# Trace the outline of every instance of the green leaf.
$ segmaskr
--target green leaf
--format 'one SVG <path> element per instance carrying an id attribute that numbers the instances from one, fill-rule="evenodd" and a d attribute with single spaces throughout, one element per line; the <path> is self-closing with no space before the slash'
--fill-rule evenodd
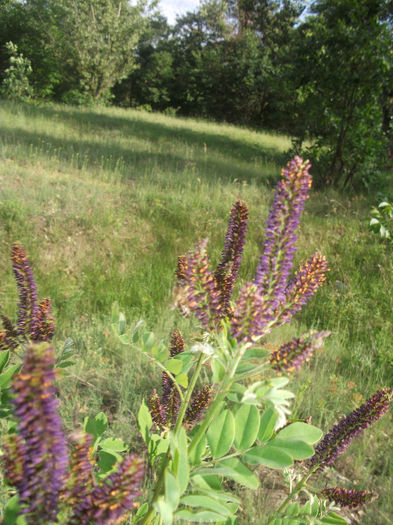
<path id="1" fill-rule="evenodd" d="M 10 354 L 9 350 L 5 350 L 7 351 L 2 351 L 0 354 L 0 373 L 3 372 L 4 367 L 8 364 L 9 360 L 9 354 Z"/>
<path id="2" fill-rule="evenodd" d="M 173 513 L 177 508 L 179 503 L 180 497 L 180 490 L 179 485 L 176 479 L 170 472 L 166 471 L 165 474 L 165 500 L 170 506 Z"/>
<path id="3" fill-rule="evenodd" d="M 138 428 L 146 444 L 149 440 L 149 431 L 153 424 L 151 416 L 147 406 L 146 405 L 144 400 L 143 400 L 137 416 L 137 422 Z"/>
<path id="4" fill-rule="evenodd" d="M 154 507 L 160 515 L 162 519 L 163 524 L 166 525 L 171 525 L 173 522 L 173 513 L 172 508 L 169 504 L 169 503 L 164 500 L 165 499 L 161 497 L 154 503 Z"/>
<path id="5" fill-rule="evenodd" d="M 126 323 L 126 319 L 124 313 L 120 312 L 119 311 L 118 318 L 118 333 L 119 335 L 123 335 L 125 333 Z"/>
<path id="6" fill-rule="evenodd" d="M 249 348 L 245 353 L 243 359 L 261 359 L 267 356 L 271 353 L 269 350 L 262 348 Z"/>
<path id="7" fill-rule="evenodd" d="M 16 495 L 9 499 L 4 508 L 3 516 L 4 524 L 9 525 L 26 525 L 27 523 L 26 519 L 23 515 L 19 517 L 20 510 L 19 501 L 19 497 L 20 496 Z"/>
<path id="8" fill-rule="evenodd" d="M 222 478 L 218 475 L 211 472 L 211 469 L 205 469 L 204 472 L 207 475 L 201 474 L 197 474 L 192 477 L 193 483 L 199 487 L 208 491 L 216 491 L 221 489 L 222 485 Z"/>
<path id="9" fill-rule="evenodd" d="M 225 455 L 231 447 L 235 436 L 235 423 L 233 415 L 229 410 L 224 410 L 211 424 L 207 432 L 207 439 L 213 458 L 219 458 Z"/>
<path id="10" fill-rule="evenodd" d="M 171 444 L 172 450 L 174 449 L 173 458 L 173 472 L 176 477 L 179 486 L 180 494 L 183 494 L 187 488 L 189 479 L 190 470 L 188 460 L 187 440 L 187 436 L 185 431 L 183 427 L 181 427 L 176 442 Z"/>
<path id="11" fill-rule="evenodd" d="M 187 495 L 181 499 L 181 503 L 188 506 L 195 507 L 200 507 L 204 510 L 211 510 L 218 513 L 224 517 L 228 517 L 232 515 L 232 514 L 225 505 L 208 496 L 204 495 Z"/>
<path id="12" fill-rule="evenodd" d="M 94 437 L 94 444 L 98 441 L 104 433 L 107 427 L 107 418 L 105 414 L 101 412 L 101 413 L 97 414 L 94 418 L 86 417 L 84 423 L 84 429 L 86 432 Z"/>
<path id="13" fill-rule="evenodd" d="M 147 502 L 140 506 L 134 517 L 134 519 L 133 523 L 136 522 L 137 522 L 147 513 L 149 506 Z"/>
<path id="14" fill-rule="evenodd" d="M 59 367 L 57 368 L 67 368 L 72 366 L 76 363 L 73 361 L 60 361 L 57 366 Z"/>
<path id="15" fill-rule="evenodd" d="M 205 452 L 207 447 L 207 440 L 206 436 L 203 436 L 193 451 L 192 455 L 189 456 L 190 461 L 191 465 L 196 466 L 200 465 L 201 461 L 201 458 Z"/>
<path id="16" fill-rule="evenodd" d="M 136 325 L 133 330 L 132 338 L 132 342 L 135 343 L 139 340 L 144 323 L 144 320 L 140 320 Z"/>
<path id="17" fill-rule="evenodd" d="M 303 422 L 295 422 L 283 428 L 277 435 L 280 439 L 291 439 L 300 440 L 312 445 L 318 442 L 321 438 L 323 434 L 321 430 L 314 426 Z"/>
<path id="18" fill-rule="evenodd" d="M 114 454 L 104 450 L 100 450 L 98 454 L 99 458 L 98 464 L 99 468 L 102 473 L 107 473 L 113 469 L 113 468 L 116 464 L 121 456 L 117 455 Z"/>
<path id="19" fill-rule="evenodd" d="M 260 421 L 259 410 L 253 405 L 241 405 L 235 415 L 235 432 L 234 445 L 237 450 L 246 450 L 254 443 L 259 429 Z"/>
<path id="20" fill-rule="evenodd" d="M 235 503 L 236 505 L 240 505 L 240 500 L 232 494 L 227 492 L 221 492 L 214 490 L 212 490 L 209 486 L 209 490 L 207 489 L 199 488 L 198 491 L 199 492 L 210 497 L 219 501 Z"/>
<path id="21" fill-rule="evenodd" d="M 268 446 L 271 444 L 268 444 L 264 446 L 258 446 L 254 447 L 245 453 L 243 457 L 244 461 L 250 464 L 262 464 L 271 468 L 282 469 L 292 465 L 293 463 L 293 458 L 286 452 L 276 447 Z"/>
<path id="22" fill-rule="evenodd" d="M 186 522 L 209 523 L 218 523 L 222 521 L 222 515 L 218 514 L 211 511 L 204 511 L 196 513 L 193 513 L 187 510 L 180 510 L 175 514 L 175 518 L 185 520 Z"/>
<path id="23" fill-rule="evenodd" d="M 321 519 L 321 523 L 325 523 L 331 525 L 348 525 L 349 522 L 344 518 L 333 512 L 329 512 L 328 515 Z"/>
<path id="24" fill-rule="evenodd" d="M 217 359 L 213 359 L 211 362 L 212 371 L 213 373 L 212 378 L 212 382 L 215 383 L 219 383 L 223 378 L 225 374 L 225 369 L 221 362 Z"/>
<path id="25" fill-rule="evenodd" d="M 258 439 L 261 443 L 268 441 L 272 437 L 278 416 L 276 412 L 272 407 L 268 407 L 263 413 L 261 419 L 258 435 Z"/>
<path id="26" fill-rule="evenodd" d="M 308 458 L 314 455 L 314 448 L 309 444 L 299 440 L 291 439 L 282 439 L 276 438 L 269 442 L 267 446 L 272 446 L 280 449 L 290 455 L 293 459 L 298 460 L 303 460 Z"/>
<path id="27" fill-rule="evenodd" d="M 182 361 L 178 359 L 174 358 L 168 360 L 165 364 L 166 369 L 172 374 L 177 375 L 175 374 L 179 374 L 182 369 Z"/>
<path id="28" fill-rule="evenodd" d="M 123 451 L 127 448 L 125 444 L 121 439 L 117 438 L 108 438 L 100 442 L 100 447 L 105 450 L 119 452 Z"/>
<path id="29" fill-rule="evenodd" d="M 289 505 L 285 511 L 285 516 L 291 516 L 299 514 L 299 504 L 297 503 L 291 503 L 293 504 Z"/>
<path id="30" fill-rule="evenodd" d="M 176 382 L 181 386 L 185 388 L 189 387 L 188 386 L 188 378 L 187 374 L 183 373 L 181 373 L 176 376 Z"/>
<path id="31" fill-rule="evenodd" d="M 143 350 L 146 352 L 150 351 L 152 348 L 154 344 L 155 338 L 154 333 L 150 332 L 143 334 L 142 338 Z"/>
<path id="32" fill-rule="evenodd" d="M 230 477 L 235 481 L 249 488 L 253 489 L 257 489 L 259 486 L 259 480 L 256 475 L 251 472 L 238 458 L 229 458 L 231 459 L 224 460 L 216 465 L 221 466 L 231 471 Z"/>
<path id="33" fill-rule="evenodd" d="M 9 387 L 11 382 L 11 380 L 14 374 L 20 370 L 21 366 L 19 365 L 12 365 L 4 372 L 0 375 L 0 389 L 4 389 Z"/>

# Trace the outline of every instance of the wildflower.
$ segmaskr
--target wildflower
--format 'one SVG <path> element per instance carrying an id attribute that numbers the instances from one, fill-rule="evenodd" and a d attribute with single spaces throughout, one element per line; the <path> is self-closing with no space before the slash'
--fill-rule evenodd
<path id="1" fill-rule="evenodd" d="M 71 436 L 72 449 L 70 465 L 70 475 L 64 497 L 64 499 L 69 507 L 74 507 L 80 501 L 87 501 L 91 502 L 91 493 L 95 485 L 94 472 L 94 468 L 92 442 L 93 438 L 91 435 L 76 431 Z"/>
<path id="2" fill-rule="evenodd" d="M 362 430 L 366 428 L 379 419 L 388 410 L 393 397 L 393 389 L 384 388 L 375 394 L 362 405 L 343 419 L 329 431 L 315 449 L 315 454 L 309 461 L 310 466 L 318 466 L 319 470 L 323 470 L 327 466 L 332 464 L 336 459 L 349 445 L 353 438 L 360 434 Z"/>
<path id="3" fill-rule="evenodd" d="M 245 237 L 247 232 L 248 212 L 248 206 L 239 199 L 233 206 L 231 211 L 223 250 L 220 261 L 214 274 L 217 286 L 221 293 L 220 301 L 222 306 L 222 310 L 221 315 L 228 315 L 229 311 L 229 301 L 239 272 L 239 268 L 244 248 Z"/>
<path id="4" fill-rule="evenodd" d="M 37 288 L 29 262 L 25 251 L 20 243 L 17 243 L 12 246 L 11 255 L 14 274 L 17 282 L 18 294 L 19 297 L 18 308 L 17 330 L 19 335 L 29 336 L 30 334 L 35 332 L 36 327 L 37 303 Z"/>
<path id="5" fill-rule="evenodd" d="M 162 405 L 159 396 L 154 388 L 153 392 L 148 401 L 149 410 L 153 421 L 159 428 L 164 428 L 166 423 L 166 414 L 165 409 Z"/>
<path id="6" fill-rule="evenodd" d="M 139 488 L 142 482 L 145 472 L 145 468 L 142 460 L 132 453 L 120 464 L 116 472 L 110 475 L 99 485 L 93 489 L 88 498 L 80 498 L 74 509 L 69 525 L 89 525 L 93 523 L 96 525 L 115 525 L 123 515 L 133 507 L 135 500 L 140 494 Z"/>
<path id="7" fill-rule="evenodd" d="M 50 341 L 54 335 L 55 327 L 54 319 L 51 313 L 52 308 L 51 303 L 49 297 L 40 302 L 37 312 L 36 317 L 36 321 L 34 331 L 31 335 L 31 338 L 35 341 Z"/>
<path id="8" fill-rule="evenodd" d="M 355 509 L 362 505 L 369 503 L 375 500 L 379 496 L 375 493 L 367 490 L 359 491 L 353 489 L 349 489 L 337 487 L 331 488 L 326 488 L 322 491 L 321 495 L 330 501 L 333 502 L 341 507 L 348 507 L 352 509 Z"/>
<path id="9" fill-rule="evenodd" d="M 201 416 L 204 411 L 208 406 L 210 402 L 212 393 L 212 389 L 210 385 L 205 385 L 194 397 L 190 405 L 186 410 L 185 421 L 187 423 L 193 423 L 199 420 Z"/>
<path id="10" fill-rule="evenodd" d="M 289 284 L 286 290 L 284 299 L 277 309 L 276 312 L 277 319 L 279 324 L 283 324 L 289 321 L 294 314 L 302 309 L 302 308 L 314 295 L 318 289 L 326 279 L 326 274 L 328 270 L 326 258 L 318 252 L 310 257 L 296 273 L 294 278 Z"/>
<path id="11" fill-rule="evenodd" d="M 26 515 L 26 522 L 31 523 L 47 523 L 55 520 L 58 509 L 59 498 L 67 477 L 67 448 L 60 417 L 57 412 L 58 402 L 54 385 L 54 349 L 46 344 L 30 346 L 26 352 L 22 369 L 13 382 L 14 397 L 11 402 L 14 408 L 14 413 L 18 421 L 16 436 L 6 444 L 5 474 L 11 485 L 17 489 L 22 513 Z"/>
<path id="12" fill-rule="evenodd" d="M 309 172 L 310 164 L 296 155 L 282 172 L 282 180 L 278 183 L 272 207 L 266 224 L 265 237 L 261 258 L 257 267 L 254 281 L 260 290 L 262 295 L 269 296 L 276 306 L 284 299 L 285 291 L 293 261 L 294 253 L 296 249 L 295 244 L 297 238 L 296 229 L 298 228 L 300 216 L 304 208 L 305 201 L 308 197 L 308 191 L 311 186 L 312 178 Z"/>
<path id="13" fill-rule="evenodd" d="M 208 328 L 211 322 L 221 317 L 223 308 L 220 302 L 220 292 L 218 288 L 213 274 L 209 268 L 209 260 L 206 252 L 207 240 L 205 238 L 188 257 L 185 271 L 187 286 L 189 309 L 194 312 L 196 316 L 201 322 L 204 328 Z"/>
<path id="14" fill-rule="evenodd" d="M 321 332 L 313 333 L 297 338 L 292 339 L 289 343 L 283 344 L 278 350 L 271 353 L 270 359 L 270 363 L 276 371 L 289 373 L 299 369 L 304 362 L 309 361 L 313 354 L 314 350 L 321 347 L 325 338 L 330 335 L 330 331 L 323 331 Z"/>

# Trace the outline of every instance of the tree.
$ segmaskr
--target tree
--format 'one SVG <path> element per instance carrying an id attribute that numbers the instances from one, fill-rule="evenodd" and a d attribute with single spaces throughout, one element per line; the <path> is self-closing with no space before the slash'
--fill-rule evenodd
<path id="1" fill-rule="evenodd" d="M 61 98 L 68 93 L 79 92 L 92 100 L 105 99 L 110 95 L 110 90 L 115 83 L 128 76 L 135 66 L 135 51 L 138 40 L 144 28 L 143 5 L 141 0 L 134 8 L 125 0 L 87 0 L 82 2 L 78 0 L 26 0 L 22 2 L 10 2 L 11 6 L 7 11 L 8 32 L 19 33 L 16 43 L 25 56 L 31 59 L 34 73 L 33 78 L 38 87 L 37 91 L 42 96 Z"/>
<path id="2" fill-rule="evenodd" d="M 288 116 L 288 128 L 296 137 L 301 147 L 308 138 L 312 145 L 304 151 L 310 157 L 318 174 L 320 184 L 345 185 L 352 183 L 367 182 L 379 170 L 386 167 L 387 146 L 382 124 L 383 114 L 382 102 L 386 86 L 391 83 L 393 62 L 390 30 L 383 15 L 385 4 L 384 0 L 317 0 L 312 7 L 314 15 L 296 29 L 293 40 L 287 49 L 286 66 L 287 75 L 282 82 L 293 95 L 285 109 Z"/>

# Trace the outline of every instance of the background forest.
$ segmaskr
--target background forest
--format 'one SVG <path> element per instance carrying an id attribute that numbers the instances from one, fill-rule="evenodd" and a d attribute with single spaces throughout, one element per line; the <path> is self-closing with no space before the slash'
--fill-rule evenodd
<path id="1" fill-rule="evenodd" d="M 317 185 L 378 185 L 378 177 L 390 161 L 392 145 L 391 117 L 392 113 L 393 48 L 392 3 L 388 0 L 317 0 L 311 4 L 297 0 L 210 0 L 201 2 L 199 9 L 178 18 L 172 27 L 160 13 L 155 2 L 140 0 L 134 5 L 122 0 L 92 0 L 81 2 L 74 0 L 4 0 L 0 6 L 0 80 L 6 79 L 2 91 L 39 100 L 50 100 L 74 104 L 102 103 L 211 119 L 287 133 L 293 137 L 293 152 L 305 155 L 312 159 Z M 10 83 L 10 54 L 14 60 L 14 84 Z"/>

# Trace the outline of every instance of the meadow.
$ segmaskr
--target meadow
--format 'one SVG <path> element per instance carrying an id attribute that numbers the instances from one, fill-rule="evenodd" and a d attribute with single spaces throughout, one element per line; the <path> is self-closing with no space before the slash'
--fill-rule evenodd
<path id="1" fill-rule="evenodd" d="M 142 318 L 159 339 L 168 342 L 172 329 L 179 326 L 190 343 L 196 333 L 197 321 L 183 317 L 173 308 L 176 260 L 199 240 L 209 237 L 209 253 L 214 264 L 220 256 L 231 204 L 239 198 L 248 203 L 250 214 L 249 228 L 240 276 L 242 281 L 253 276 L 263 240 L 264 224 L 281 168 L 289 159 L 290 138 L 231 126 L 138 111 L 109 108 L 77 108 L 53 105 L 34 106 L 0 102 L 0 305 L 6 316 L 15 317 L 17 296 L 9 258 L 11 243 L 20 240 L 29 254 L 41 298 L 52 298 L 57 326 L 55 342 L 58 354 L 71 338 L 74 364 L 59 378 L 64 419 L 70 428 L 84 417 L 104 410 L 110 421 L 112 432 L 127 441 L 133 450 L 144 451 L 136 429 L 135 415 L 142 399 L 160 384 L 160 373 L 140 355 L 121 345 L 111 330 L 111 307 L 116 300 L 131 326 Z M 378 203 L 378 194 L 344 194 L 330 189 L 312 192 L 302 219 L 295 266 L 317 250 L 328 258 L 330 270 L 326 284 L 292 324 L 275 332 L 268 342 L 275 346 L 311 328 L 333 332 L 315 358 L 297 374 L 293 387 L 297 397 L 292 413 L 299 418 L 312 417 L 312 423 L 325 430 L 383 386 L 393 386 L 393 276 L 392 249 L 367 229 L 370 207 Z M 361 436 L 328 472 L 329 483 L 355 483 L 358 489 L 369 488 L 379 493 L 379 499 L 368 508 L 348 514 L 353 523 L 376 525 L 392 524 L 393 429 L 391 413 Z M 282 488 L 282 480 L 261 470 L 265 491 L 243 493 L 242 523 L 260 523 L 266 505 L 270 505 Z M 379 189 L 388 197 L 393 186 Z"/>

